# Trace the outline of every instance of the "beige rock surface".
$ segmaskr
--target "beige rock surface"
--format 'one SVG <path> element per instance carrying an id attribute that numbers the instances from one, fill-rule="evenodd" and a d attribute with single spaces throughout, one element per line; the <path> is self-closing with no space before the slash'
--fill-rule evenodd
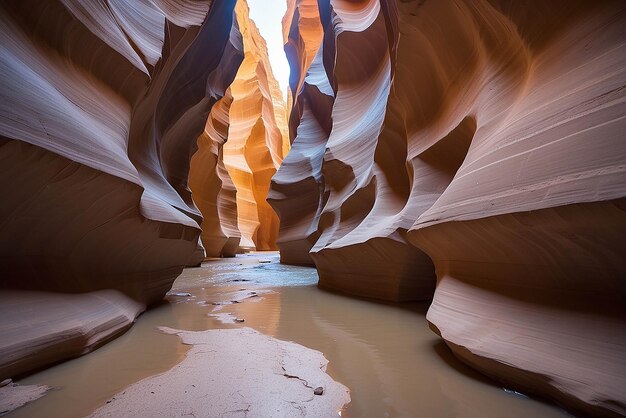
<path id="1" fill-rule="evenodd" d="M 466 56 L 464 68 L 439 58 L 449 84 L 465 87 L 441 91 L 441 107 L 430 126 L 458 126 L 453 133 L 469 120 L 476 128 L 467 142 L 456 140 L 456 148 L 467 152 L 453 177 L 430 207 L 417 218 L 409 233 L 409 239 L 432 257 L 439 280 L 428 318 L 457 356 L 483 372 L 525 392 L 549 397 L 584 415 L 620 416 L 626 414 L 626 398 L 621 388 L 626 386 L 626 313 L 624 302 L 626 298 L 626 253 L 620 243 L 626 223 L 623 198 L 626 193 L 626 149 L 623 142 L 626 74 L 626 8 L 620 3 L 555 2 L 532 10 L 500 7 L 497 3 L 481 9 L 472 5 L 459 9 L 458 19 L 476 34 L 461 52 Z M 431 145 L 441 135 L 430 129 L 420 132 L 408 156 L 418 162 L 425 149 L 435 149 L 451 135 Z M 417 198 L 415 177 L 411 196 Z"/>
<path id="2" fill-rule="evenodd" d="M 325 372 L 328 362 L 321 353 L 291 342 L 282 341 L 262 334 L 250 328 L 222 329 L 195 332 L 161 328 L 165 332 L 178 335 L 184 344 L 192 346 L 181 363 L 163 374 L 148 378 L 134 384 L 117 394 L 106 404 L 93 413 L 91 417 L 148 416 L 241 416 L 254 417 L 335 416 L 350 399 L 348 389 L 328 376 Z M 321 395 L 314 394 L 314 390 L 319 387 L 324 388 Z"/>
<path id="3" fill-rule="evenodd" d="M 271 178 L 281 163 L 289 148 L 286 118 L 286 107 L 278 84 L 273 75 L 269 61 L 266 44 L 253 21 L 249 17 L 248 4 L 243 0 L 239 0 L 236 9 L 237 18 L 243 38 L 244 59 L 230 88 L 233 99 L 229 113 L 230 126 L 228 132 L 228 140 L 223 148 L 223 160 L 237 190 L 237 201 L 238 223 L 241 234 L 241 247 L 261 250 L 276 250 L 275 242 L 278 230 L 278 218 L 266 200 Z"/>
<path id="4" fill-rule="evenodd" d="M 107 290 L 78 294 L 65 294 L 45 292 L 3 290 L 0 294 L 0 354 L 0 380 L 8 378 L 87 353 L 121 334 L 132 325 L 137 316 L 146 307 L 116 290 Z"/>

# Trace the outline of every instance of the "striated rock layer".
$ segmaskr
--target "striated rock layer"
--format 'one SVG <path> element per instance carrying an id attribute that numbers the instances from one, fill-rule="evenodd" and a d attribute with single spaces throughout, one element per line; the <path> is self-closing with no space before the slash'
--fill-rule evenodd
<path id="1" fill-rule="evenodd" d="M 0 4 L 0 196 L 0 287 L 72 293 L 114 289 L 142 306 L 159 301 L 186 264 L 197 263 L 201 215 L 193 203 L 187 186 L 189 162 L 212 105 L 225 93 L 241 60 L 241 39 L 233 19 L 234 1 L 198 2 L 155 0 L 138 2 L 122 0 L 96 1 L 66 0 L 53 1 L 9 0 Z M 75 341 L 62 338 L 44 338 L 39 355 L 45 351 L 65 354 L 25 363 L 11 371 L 16 374 L 87 350 L 95 344 L 93 339 Z M 46 304 L 29 311 L 25 322 L 47 317 Z M 102 318 L 105 325 L 114 314 L 100 315 L 98 303 L 86 307 L 94 318 Z M 97 326 L 100 340 L 119 331 L 120 327 Z M 128 327 L 138 311 L 123 313 Z M 0 352 L 0 369 L 10 359 Z M 79 322 L 89 316 L 82 313 Z"/>
<path id="2" fill-rule="evenodd" d="M 123 333 L 132 325 L 137 315 L 144 310 L 145 306 L 114 290 L 106 290 L 77 294 L 65 294 L 46 292 L 6 290 L 0 292 L 0 314 L 2 318 L 0 322 L 0 352 L 2 356 L 0 363 L 0 378 L 5 379 L 89 352 Z"/>
<path id="3" fill-rule="evenodd" d="M 278 231 L 278 218 L 266 201 L 271 179 L 288 151 L 289 145 L 287 132 L 286 109 L 279 86 L 273 75 L 269 61 L 266 44 L 253 21 L 249 17 L 249 9 L 245 0 L 239 0 L 236 7 L 236 15 L 243 38 L 244 59 L 230 88 L 233 99 L 229 111 L 229 120 L 228 139 L 223 148 L 223 160 L 237 191 L 237 205 L 238 225 L 241 232 L 241 247 L 262 250 L 276 250 L 275 242 Z"/>
<path id="4" fill-rule="evenodd" d="M 290 87 L 294 101 L 290 117 L 290 130 L 295 126 L 294 140 L 290 151 L 272 180 L 268 201 L 280 218 L 279 237 L 277 241 L 282 263 L 312 265 L 309 251 L 318 238 L 317 228 L 320 212 L 323 206 L 324 184 L 321 170 L 324 151 L 331 128 L 331 116 L 334 94 L 323 66 L 322 28 L 316 0 L 289 1 L 287 14 L 283 21 L 286 43 L 285 48 L 291 69 Z"/>
<path id="5" fill-rule="evenodd" d="M 436 266 L 438 283 L 428 320 L 459 357 L 489 375 L 519 389 L 549 397 L 584 414 L 615 416 L 626 414 L 626 359 L 623 354 L 626 347 L 626 251 L 620 241 L 626 232 L 626 215 L 623 198 L 626 193 L 626 148 L 624 142 L 626 99 L 626 8 L 623 3 L 552 2 L 532 9 L 489 5 L 479 8 L 471 4 L 461 9 L 457 19 L 476 35 L 460 52 L 465 57 L 463 90 L 439 92 L 442 107 L 435 124 L 454 126 L 460 120 L 476 119 L 476 127 L 463 162 L 439 198 L 416 221 L 409 233 L 410 240 L 429 254 Z M 459 65 L 440 60 L 446 79 L 459 82 Z M 419 155 L 419 147 L 408 150 L 410 157 Z"/>
<path id="6" fill-rule="evenodd" d="M 290 154 L 274 179 L 270 201 L 281 217 L 281 257 L 284 262 L 309 263 L 314 260 L 320 275 L 320 286 L 363 296 L 400 300 L 427 298 L 433 294 L 435 280 L 432 262 L 424 253 L 407 243 L 406 232 L 416 218 L 401 213 L 408 196 L 409 179 L 406 170 L 406 141 L 393 130 L 402 128 L 403 120 L 394 112 L 387 112 L 391 78 L 395 70 L 394 61 L 397 45 L 397 15 L 395 2 L 340 2 L 320 2 L 320 18 L 325 32 L 322 46 L 311 66 L 296 101 L 303 109 L 301 122 Z M 303 199 L 301 190 L 306 190 L 307 200 Z M 306 150 L 297 154 L 298 149 Z"/>
<path id="7" fill-rule="evenodd" d="M 317 0 L 287 0 L 287 11 L 282 21 L 284 45 L 285 52 L 290 66 L 290 77 L 289 84 L 292 103 L 289 103 L 291 108 L 289 120 L 289 127 L 290 143 L 296 138 L 296 131 L 304 110 L 300 105 L 303 92 L 303 87 L 307 73 L 320 47 L 324 34 L 320 19 Z"/>
<path id="8" fill-rule="evenodd" d="M 228 89 L 226 95 L 212 107 L 203 133 L 198 139 L 197 143 L 198 149 L 191 159 L 190 165 L 189 184 L 193 194 L 193 200 L 203 215 L 201 240 L 207 257 L 234 257 L 238 249 L 241 236 L 237 223 L 236 189 L 225 167 L 223 159 L 223 147 L 228 135 L 230 106 L 233 99 Z"/>
<path id="9" fill-rule="evenodd" d="M 325 35 L 316 56 L 323 71 L 316 72 L 315 62 L 304 70 L 305 54 L 287 49 L 292 65 L 308 72 L 303 82 L 292 83 L 295 114 L 300 115 L 291 152 L 274 178 L 270 198 L 282 221 L 279 243 L 283 262 L 307 263 L 307 251 L 320 272 L 320 286 L 359 295 L 392 300 L 435 297 L 427 318 L 460 359 L 509 386 L 552 399 L 584 415 L 626 415 L 626 357 L 626 252 L 619 239 L 625 236 L 626 152 L 623 135 L 626 128 L 626 6 L 620 1 L 595 2 L 569 1 L 518 3 L 505 1 L 418 2 L 322 0 L 318 10 Z M 292 18 L 289 41 L 297 38 L 297 29 Z M 322 87 L 316 74 L 325 74 L 329 91 Z"/>

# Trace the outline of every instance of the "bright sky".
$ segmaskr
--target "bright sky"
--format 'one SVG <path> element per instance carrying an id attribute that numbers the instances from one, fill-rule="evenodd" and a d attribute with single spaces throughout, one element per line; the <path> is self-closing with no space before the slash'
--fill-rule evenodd
<path id="1" fill-rule="evenodd" d="M 279 84 L 285 98 L 287 97 L 288 84 L 290 71 L 283 47 L 282 26 L 281 21 L 286 11 L 286 0 L 248 0 L 250 11 L 250 16 L 254 21 L 259 29 L 267 44 L 269 57 L 273 73 Z"/>

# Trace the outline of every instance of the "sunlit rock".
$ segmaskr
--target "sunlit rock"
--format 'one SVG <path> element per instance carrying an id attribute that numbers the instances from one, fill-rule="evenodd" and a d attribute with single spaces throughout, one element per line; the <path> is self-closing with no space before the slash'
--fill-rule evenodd
<path id="1" fill-rule="evenodd" d="M 197 140 L 198 149 L 191 159 L 190 167 L 189 184 L 193 194 L 194 201 L 203 215 L 201 240 L 207 257 L 235 256 L 239 245 L 241 235 L 238 228 L 237 219 L 236 189 L 224 165 L 223 156 L 223 147 L 228 137 L 229 121 L 229 110 L 233 99 L 228 89 L 226 95 L 212 107 L 203 133 Z"/>
<path id="2" fill-rule="evenodd" d="M 243 38 L 245 57 L 230 88 L 233 99 L 229 113 L 230 126 L 228 132 L 228 139 L 223 148 L 223 160 L 237 191 L 237 204 L 238 224 L 241 235 L 240 247 L 262 250 L 276 249 L 275 241 L 278 231 L 278 218 L 266 200 L 270 185 L 270 181 L 289 149 L 286 108 L 278 83 L 273 75 L 269 61 L 266 44 L 253 21 L 249 17 L 248 4 L 243 0 L 239 0 L 236 9 L 237 18 Z"/>
<path id="3" fill-rule="evenodd" d="M 300 105 L 303 92 L 303 85 L 309 69 L 320 47 L 324 35 L 319 13 L 317 0 L 287 0 L 287 11 L 282 21 L 284 47 L 290 68 L 290 77 L 289 84 L 292 103 L 289 103 L 291 109 L 289 118 L 290 142 L 294 140 L 303 110 Z"/>

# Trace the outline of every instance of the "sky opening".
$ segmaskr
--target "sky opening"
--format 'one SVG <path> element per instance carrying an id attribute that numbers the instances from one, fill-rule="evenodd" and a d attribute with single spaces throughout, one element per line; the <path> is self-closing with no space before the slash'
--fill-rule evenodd
<path id="1" fill-rule="evenodd" d="M 273 73 L 278 82 L 283 93 L 283 96 L 286 100 L 287 94 L 290 70 L 283 47 L 282 25 L 281 22 L 283 17 L 286 12 L 286 0 L 248 0 L 250 11 L 250 17 L 254 21 L 267 44 L 269 58 Z"/>

